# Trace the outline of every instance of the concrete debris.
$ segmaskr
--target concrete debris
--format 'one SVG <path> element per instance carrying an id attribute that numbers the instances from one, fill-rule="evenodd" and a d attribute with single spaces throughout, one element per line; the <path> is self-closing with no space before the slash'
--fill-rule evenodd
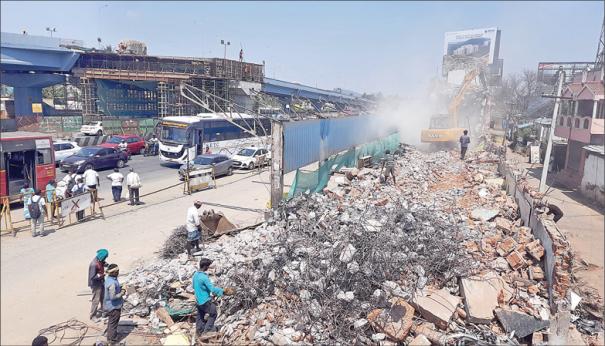
<path id="1" fill-rule="evenodd" d="M 208 272 L 216 286 L 233 288 L 237 294 L 219 298 L 219 341 L 225 344 L 376 344 L 385 345 L 395 343 L 426 345 L 477 343 L 491 344 L 507 342 L 510 323 L 502 329 L 494 319 L 494 310 L 499 308 L 533 318 L 549 318 L 549 306 L 539 241 L 534 240 L 530 230 L 520 226 L 516 203 L 502 192 L 493 157 L 484 154 L 479 161 L 460 162 L 445 151 L 425 155 L 409 147 L 397 160 L 397 186 L 381 180 L 378 168 L 348 169 L 334 175 L 322 194 L 301 194 L 280 205 L 268 220 L 255 229 L 225 234 L 204 244 L 203 255 L 215 261 Z M 165 330 L 171 335 L 185 331 L 192 337 L 194 325 L 182 317 L 196 314 L 191 279 L 197 265 L 185 255 L 186 230 L 176 229 L 161 251 L 161 258 L 133 270 L 121 279 L 130 291 L 124 307 L 124 313 L 150 321 L 144 328 L 151 333 L 163 334 Z"/>
<path id="2" fill-rule="evenodd" d="M 507 333 L 513 332 L 517 337 L 522 338 L 531 335 L 535 332 L 549 327 L 549 322 L 547 321 L 540 320 L 526 314 L 504 309 L 498 309 L 495 311 L 499 321 Z"/>
<path id="3" fill-rule="evenodd" d="M 423 335 L 421 334 L 417 336 L 408 344 L 411 346 L 431 346 L 431 342 Z"/>

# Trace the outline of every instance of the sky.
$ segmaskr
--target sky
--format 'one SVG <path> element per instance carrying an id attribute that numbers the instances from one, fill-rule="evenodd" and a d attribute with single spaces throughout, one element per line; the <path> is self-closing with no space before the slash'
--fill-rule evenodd
<path id="1" fill-rule="evenodd" d="M 238 59 L 239 49 L 243 48 L 246 62 L 266 63 L 265 76 L 329 89 L 340 88 L 362 92 L 379 92 L 413 97 L 424 91 L 430 79 L 438 75 L 443 55 L 444 32 L 495 27 L 501 30 L 500 58 L 504 59 L 504 73 L 518 73 L 525 69 L 536 70 L 539 61 L 594 61 L 604 13 L 602 2 L 559 1 L 545 2 L 360 2 L 309 2 L 184 2 L 140 1 L 98 2 L 86 1 L 50 2 L 4 1 L 0 3 L 1 15 L 0 27 L 2 32 L 19 32 L 26 30 L 28 34 L 49 36 L 46 27 L 57 28 L 53 36 L 83 40 L 88 47 L 98 47 L 97 38 L 114 47 L 122 40 L 133 39 L 146 42 L 149 55 L 211 57 L 223 57 L 225 47 L 220 44 L 221 38 L 232 43 L 227 49 L 227 58 Z"/>

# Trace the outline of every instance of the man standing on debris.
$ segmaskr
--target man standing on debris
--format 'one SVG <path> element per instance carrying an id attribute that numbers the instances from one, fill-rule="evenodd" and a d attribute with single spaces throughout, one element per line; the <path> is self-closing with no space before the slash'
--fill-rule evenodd
<path id="1" fill-rule="evenodd" d="M 468 146 L 470 143 L 470 138 L 468 135 L 468 130 L 464 130 L 462 135 L 459 140 L 460 141 L 461 149 L 461 160 L 464 160 L 465 155 L 468 148 Z"/>
<path id="2" fill-rule="evenodd" d="M 117 279 L 120 270 L 116 264 L 109 264 L 107 271 L 107 276 L 104 283 L 104 294 L 103 307 L 108 316 L 107 337 L 110 345 L 117 344 L 118 340 L 118 335 L 117 331 L 124 299 L 123 298 L 126 292 Z"/>
<path id="3" fill-rule="evenodd" d="M 108 256 L 108 250 L 104 249 L 99 249 L 89 265 L 88 274 L 88 285 L 92 291 L 92 303 L 90 313 L 90 319 L 96 322 L 98 317 L 97 315 L 100 311 L 99 306 L 100 304 L 102 309 L 104 298 L 104 286 L 105 278 L 104 269 L 107 265 L 106 260 Z"/>
<path id="4" fill-rule="evenodd" d="M 390 153 L 390 149 L 385 151 L 385 156 L 383 160 L 382 165 L 381 172 L 384 171 L 384 176 L 385 182 L 387 182 L 390 174 L 391 177 L 392 175 L 394 185 L 396 184 L 395 173 L 394 175 L 395 160 L 394 155 Z"/>
<path id="5" fill-rule="evenodd" d="M 129 191 L 129 195 L 130 205 L 134 206 L 140 204 L 139 199 L 139 190 L 141 186 L 141 181 L 139 175 L 133 170 L 135 169 L 131 167 L 126 177 L 126 183 Z"/>
<path id="6" fill-rule="evenodd" d="M 202 202 L 198 200 L 194 202 L 194 205 L 187 210 L 187 217 L 186 221 L 187 237 L 188 242 L 187 247 L 187 253 L 191 256 L 193 247 L 196 251 L 200 251 L 199 245 L 200 235 L 200 216 L 198 212 L 202 205 Z"/>
<path id="7" fill-rule="evenodd" d="M 111 181 L 113 200 L 115 202 L 119 202 L 121 199 L 122 185 L 124 178 L 124 177 L 120 172 L 118 168 L 114 168 L 114 172 L 110 174 L 106 177 Z"/>
<path id="8" fill-rule="evenodd" d="M 196 326 L 197 334 L 200 335 L 205 332 L 210 332 L 214 331 L 214 323 L 217 317 L 217 307 L 211 298 L 211 293 L 218 297 L 222 296 L 224 292 L 223 289 L 214 286 L 206 273 L 212 262 L 209 258 L 201 258 L 199 264 L 199 270 L 194 273 L 192 280 L 192 284 L 194 289 L 197 306 L 197 311 Z M 209 315 L 208 320 L 204 321 L 206 313 Z"/>

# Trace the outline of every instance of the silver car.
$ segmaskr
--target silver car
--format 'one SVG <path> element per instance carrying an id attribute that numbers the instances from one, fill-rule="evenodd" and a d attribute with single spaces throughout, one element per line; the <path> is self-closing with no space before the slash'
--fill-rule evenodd
<path id="1" fill-rule="evenodd" d="M 191 170 L 205 169 L 214 168 L 215 177 L 233 174 L 232 161 L 228 156 L 221 154 L 204 154 L 202 155 L 198 155 L 193 161 L 189 163 L 190 169 Z M 186 172 L 187 168 L 187 164 L 184 164 L 180 167 L 178 172 L 181 180 L 184 179 Z"/>

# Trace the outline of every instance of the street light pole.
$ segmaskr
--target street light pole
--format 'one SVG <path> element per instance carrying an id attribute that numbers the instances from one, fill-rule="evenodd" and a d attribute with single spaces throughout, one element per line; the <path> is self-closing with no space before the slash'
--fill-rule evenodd
<path id="1" fill-rule="evenodd" d="M 46 31 L 48 31 L 50 34 L 51 39 L 53 36 L 53 32 L 56 32 L 56 28 L 52 28 L 52 30 L 49 26 L 48 28 L 47 26 Z"/>
<path id="2" fill-rule="evenodd" d="M 546 182 L 549 164 L 550 164 L 550 157 L 552 149 L 552 140 L 554 135 L 554 131 L 556 124 L 556 120 L 558 113 L 561 101 L 561 94 L 562 90 L 563 82 L 565 78 L 565 73 L 560 66 L 558 73 L 558 85 L 555 105 L 553 110 L 551 123 L 547 145 L 543 167 L 539 187 L 539 192 L 544 192 L 546 189 Z"/>
<path id="3" fill-rule="evenodd" d="M 221 40 L 221 43 L 224 47 L 224 60 L 226 60 L 226 54 L 227 46 L 231 45 L 229 41 Z"/>

